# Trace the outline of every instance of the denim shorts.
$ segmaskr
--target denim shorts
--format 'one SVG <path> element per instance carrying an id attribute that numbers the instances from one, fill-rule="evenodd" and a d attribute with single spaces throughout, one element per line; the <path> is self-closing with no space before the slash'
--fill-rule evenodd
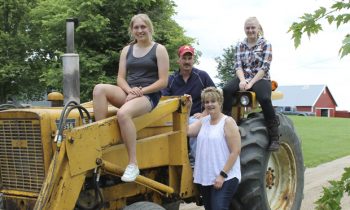
<path id="1" fill-rule="evenodd" d="M 152 109 L 153 110 L 158 104 L 161 97 L 161 92 L 159 91 L 157 92 L 156 92 L 148 94 L 144 94 L 145 98 L 146 96 L 150 102 Z"/>

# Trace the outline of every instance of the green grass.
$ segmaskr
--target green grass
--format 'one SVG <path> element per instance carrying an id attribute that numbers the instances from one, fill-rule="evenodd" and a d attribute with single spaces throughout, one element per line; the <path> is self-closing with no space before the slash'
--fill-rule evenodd
<path id="1" fill-rule="evenodd" d="M 304 159 L 304 163 L 306 167 L 314 167 L 320 164 L 331 161 L 338 158 L 350 155 L 350 118 L 336 118 L 314 117 L 292 116 L 288 116 L 294 123 L 297 133 L 302 142 L 302 148 Z"/>

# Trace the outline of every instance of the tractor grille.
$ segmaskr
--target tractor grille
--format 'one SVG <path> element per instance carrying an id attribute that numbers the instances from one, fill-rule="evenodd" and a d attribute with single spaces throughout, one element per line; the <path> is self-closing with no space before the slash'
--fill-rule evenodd
<path id="1" fill-rule="evenodd" d="M 0 119 L 0 165 L 2 185 L 4 189 L 32 192 L 39 192 L 41 188 L 44 178 L 44 164 L 41 137 L 40 121 L 37 119 Z"/>

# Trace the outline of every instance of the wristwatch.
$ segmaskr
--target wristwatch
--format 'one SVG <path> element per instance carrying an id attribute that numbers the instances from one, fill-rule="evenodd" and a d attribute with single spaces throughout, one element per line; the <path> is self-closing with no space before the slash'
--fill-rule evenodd
<path id="1" fill-rule="evenodd" d="M 224 171 L 220 171 L 220 175 L 225 178 L 229 177 L 228 176 Z"/>

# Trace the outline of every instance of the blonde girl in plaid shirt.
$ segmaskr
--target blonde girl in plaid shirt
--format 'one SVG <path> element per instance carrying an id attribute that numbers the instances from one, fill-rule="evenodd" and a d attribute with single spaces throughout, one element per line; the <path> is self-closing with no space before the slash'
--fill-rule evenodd
<path id="1" fill-rule="evenodd" d="M 272 105 L 271 98 L 271 83 L 269 70 L 272 59 L 272 49 L 271 45 L 263 36 L 263 30 L 257 18 L 255 17 L 250 17 L 245 21 L 244 30 L 246 34 L 246 38 L 241 42 L 236 45 L 235 64 L 234 68 L 236 72 L 235 77 L 230 81 L 226 85 L 223 89 L 224 100 L 223 107 L 223 112 L 227 115 L 231 115 L 233 96 L 237 91 L 254 91 L 262 109 L 267 126 L 270 139 L 269 145 L 267 149 L 271 151 L 275 151 L 279 149 L 279 134 L 278 132 L 279 120 Z"/>

